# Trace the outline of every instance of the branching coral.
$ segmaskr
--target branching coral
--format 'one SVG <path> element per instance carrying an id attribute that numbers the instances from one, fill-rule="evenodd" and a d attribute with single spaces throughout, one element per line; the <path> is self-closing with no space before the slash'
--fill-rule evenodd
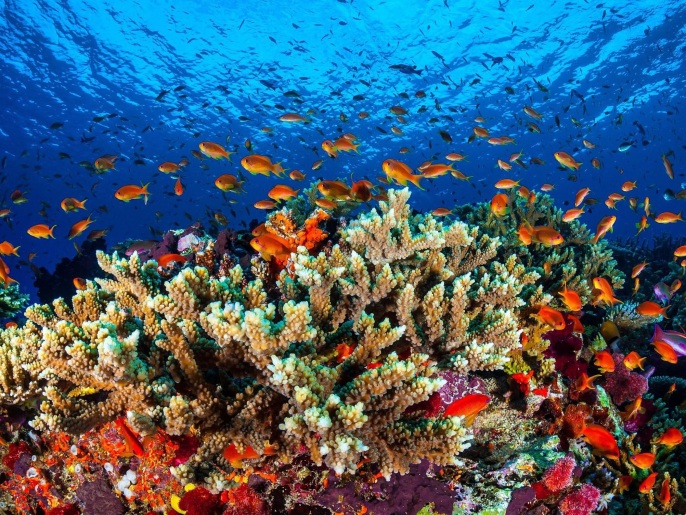
<path id="1" fill-rule="evenodd" d="M 13 317 L 22 312 L 29 300 L 29 295 L 21 293 L 17 284 L 7 284 L 3 282 L 0 285 L 0 319 L 9 318 Z"/>

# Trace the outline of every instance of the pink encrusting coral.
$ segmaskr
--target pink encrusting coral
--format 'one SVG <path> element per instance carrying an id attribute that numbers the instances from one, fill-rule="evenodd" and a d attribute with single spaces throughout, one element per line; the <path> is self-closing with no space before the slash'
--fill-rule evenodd
<path id="1" fill-rule="evenodd" d="M 573 475 L 576 464 L 574 457 L 570 454 L 558 460 L 546 470 L 541 481 L 544 486 L 553 494 L 561 492 L 573 484 Z"/>
<path id="2" fill-rule="evenodd" d="M 565 496 L 560 502 L 558 507 L 562 515 L 589 515 L 597 508 L 601 493 L 599 489 L 589 484 L 582 484 L 579 488 Z"/>
<path id="3" fill-rule="evenodd" d="M 610 395 L 615 404 L 620 405 L 626 402 L 632 402 L 648 391 L 648 380 L 643 376 L 627 368 L 624 363 L 624 355 L 620 353 L 613 353 L 613 360 L 615 364 L 615 368 L 613 372 L 605 374 L 603 387 Z"/>

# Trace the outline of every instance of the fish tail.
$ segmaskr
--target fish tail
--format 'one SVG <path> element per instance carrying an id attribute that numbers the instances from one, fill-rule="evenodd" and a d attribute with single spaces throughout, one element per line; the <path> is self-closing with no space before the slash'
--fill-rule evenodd
<path id="1" fill-rule="evenodd" d="M 419 182 L 423 177 L 424 176 L 418 175 L 414 175 L 407 179 L 410 181 L 421 190 L 424 190 L 424 188 L 422 188 Z"/>

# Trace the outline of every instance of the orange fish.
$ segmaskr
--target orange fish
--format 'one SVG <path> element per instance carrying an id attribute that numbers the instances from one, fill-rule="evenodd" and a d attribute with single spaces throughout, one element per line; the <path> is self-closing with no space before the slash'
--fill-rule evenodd
<path id="1" fill-rule="evenodd" d="M 568 223 L 579 218 L 584 212 L 584 208 L 579 209 L 573 208 L 568 210 L 564 213 L 562 217 L 562 221 Z"/>
<path id="2" fill-rule="evenodd" d="M 554 229 L 550 227 L 543 226 L 543 227 L 538 226 L 533 228 L 533 240 L 546 246 L 556 246 L 562 244 L 564 241 L 564 239 L 560 233 Z"/>
<path id="3" fill-rule="evenodd" d="M 0 280 L 2 280 L 6 288 L 11 283 L 19 283 L 14 278 L 9 277 L 10 269 L 2 259 L 0 259 Z"/>
<path id="4" fill-rule="evenodd" d="M 161 256 L 157 261 L 159 267 L 166 268 L 168 264 L 176 262 L 182 264 L 188 261 L 188 259 L 180 254 L 173 253 L 169 253 Z"/>
<path id="5" fill-rule="evenodd" d="M 286 113 L 279 118 L 280 121 L 292 123 L 306 122 L 307 124 L 308 120 L 307 119 L 296 113 Z"/>
<path id="6" fill-rule="evenodd" d="M 577 292 L 567 289 L 566 284 L 558 294 L 562 297 L 563 304 L 564 303 L 570 311 L 580 311 L 582 307 L 582 302 Z"/>
<path id="7" fill-rule="evenodd" d="M 546 183 L 542 185 L 540 189 L 545 192 L 551 191 L 555 189 L 554 185 Z"/>
<path id="8" fill-rule="evenodd" d="M 507 215 L 510 211 L 508 204 L 509 200 L 507 195 L 503 193 L 499 193 L 494 196 L 491 201 L 490 206 L 492 212 L 495 216 L 500 217 Z"/>
<path id="9" fill-rule="evenodd" d="M 485 408 L 490 401 L 490 397 L 487 395 L 475 393 L 473 394 L 469 394 L 451 403 L 446 409 L 444 413 L 444 417 L 453 416 L 465 416 L 465 426 L 471 426 L 477 414 Z"/>
<path id="10" fill-rule="evenodd" d="M 339 181 L 332 181 L 324 180 L 317 183 L 317 188 L 321 194 L 330 199 L 342 200 L 346 200 L 350 198 L 350 189 L 343 183 Z"/>
<path id="11" fill-rule="evenodd" d="M 575 207 L 577 207 L 582 204 L 587 195 L 591 192 L 590 188 L 586 187 L 581 189 L 576 193 L 575 198 Z"/>
<path id="12" fill-rule="evenodd" d="M 90 214 L 87 219 L 76 222 L 70 229 L 68 235 L 68 239 L 72 239 L 78 236 L 84 232 L 90 224 L 94 222 L 91 218 Z"/>
<path id="13" fill-rule="evenodd" d="M 267 176 L 269 176 L 271 172 L 280 177 L 283 174 L 284 170 L 279 163 L 275 164 L 272 163 L 270 157 L 253 154 L 241 159 L 241 164 L 245 170 L 253 174 L 261 174 Z"/>
<path id="14" fill-rule="evenodd" d="M 449 165 L 438 163 L 434 164 L 431 164 L 421 170 L 422 174 L 425 178 L 432 178 L 441 176 L 445 175 L 449 172 L 454 172 L 453 165 Z"/>
<path id="15" fill-rule="evenodd" d="M 655 340 L 651 342 L 655 349 L 657 353 L 661 356 L 662 360 L 672 364 L 677 364 L 678 360 L 678 356 L 676 352 L 672 346 L 665 342 L 661 340 Z"/>
<path id="16" fill-rule="evenodd" d="M 29 228 L 27 231 L 28 234 L 36 238 L 54 238 L 53 231 L 56 225 L 50 227 L 45 224 L 36 224 Z"/>
<path id="17" fill-rule="evenodd" d="M 250 243 L 251 247 L 258 252 L 265 261 L 270 261 L 272 257 L 276 257 L 279 260 L 285 260 L 289 258 L 292 251 L 290 244 L 284 239 L 270 233 L 266 233 L 258 237 L 253 238 Z"/>
<path id="18" fill-rule="evenodd" d="M 499 159 L 497 161 L 497 166 L 501 169 L 505 171 L 507 171 L 511 170 L 512 167 L 513 166 L 508 163 Z"/>
<path id="19" fill-rule="evenodd" d="M 678 428 L 672 427 L 664 431 L 664 433 L 651 442 L 654 443 L 664 445 L 670 448 L 680 444 L 683 442 L 683 435 Z"/>
<path id="20" fill-rule="evenodd" d="M 636 181 L 627 181 L 623 183 L 621 187 L 622 191 L 627 192 L 628 192 L 636 188 Z"/>
<path id="21" fill-rule="evenodd" d="M 267 210 L 272 209 L 276 207 L 276 203 L 272 200 L 261 200 L 254 203 L 254 207 L 258 209 L 263 209 Z"/>
<path id="22" fill-rule="evenodd" d="M 662 224 L 670 223 L 674 223 L 678 221 L 684 221 L 681 215 L 681 212 L 677 214 L 670 212 L 662 212 L 655 217 L 655 222 Z"/>
<path id="23" fill-rule="evenodd" d="M 311 169 L 313 170 L 317 170 L 321 168 L 324 162 L 323 160 L 317 160 L 311 165 Z"/>
<path id="24" fill-rule="evenodd" d="M 599 159 L 597 158 L 593 158 L 591 161 L 592 166 L 597 169 L 600 169 L 602 165 Z"/>
<path id="25" fill-rule="evenodd" d="M 351 345 L 344 343 L 342 343 L 336 346 L 337 353 L 336 362 L 341 363 L 351 355 L 355 348 L 356 344 Z"/>
<path id="26" fill-rule="evenodd" d="M 561 312 L 557 310 L 548 307 L 546 306 L 542 306 L 537 314 L 542 320 L 545 323 L 551 326 L 556 330 L 561 330 L 566 327 L 566 323 L 564 318 Z"/>
<path id="27" fill-rule="evenodd" d="M 267 195 L 268 197 L 278 201 L 282 200 L 286 200 L 293 197 L 297 196 L 298 190 L 293 190 L 290 186 L 284 185 L 276 185 L 269 191 Z"/>
<path id="28" fill-rule="evenodd" d="M 642 407 L 642 397 L 640 396 L 629 404 L 624 411 L 620 412 L 622 420 L 626 421 L 636 417 L 640 414 L 645 413 L 645 408 Z"/>
<path id="29" fill-rule="evenodd" d="M 631 370 L 632 370 L 638 367 L 642 370 L 644 369 L 644 364 L 648 357 L 641 357 L 636 351 L 632 351 L 626 355 L 623 361 L 624 365 Z"/>
<path id="30" fill-rule="evenodd" d="M 606 350 L 598 352 L 595 353 L 595 364 L 599 369 L 603 373 L 609 373 L 614 372 L 615 368 L 615 364 L 612 355 Z"/>
<path id="31" fill-rule="evenodd" d="M 676 261 L 676 258 L 681 257 L 686 257 L 686 245 L 682 245 L 676 249 L 675 250 L 673 254 Z"/>
<path id="32" fill-rule="evenodd" d="M 95 160 L 94 165 L 96 170 L 100 171 L 115 170 L 115 163 L 119 156 L 103 156 Z"/>
<path id="33" fill-rule="evenodd" d="M 665 170 L 668 176 L 672 179 L 674 178 L 673 168 L 671 163 L 668 159 L 666 153 L 661 156 L 665 169 Z"/>
<path id="34" fill-rule="evenodd" d="M 582 142 L 586 148 L 591 149 L 595 148 L 596 146 L 596 145 L 588 140 L 584 139 L 583 138 Z"/>
<path id="35" fill-rule="evenodd" d="M 608 232 L 613 232 L 613 226 L 616 220 L 616 216 L 607 216 L 602 218 L 597 227 L 595 237 L 594 235 L 593 243 L 596 244 L 600 238 L 601 238 Z"/>
<path id="36" fill-rule="evenodd" d="M 648 227 L 651 225 L 647 223 L 647 218 L 646 216 L 642 216 L 640 222 L 637 222 L 635 225 L 638 230 L 636 234 L 637 235 L 641 233 L 643 231 Z"/>
<path id="37" fill-rule="evenodd" d="M 177 171 L 181 168 L 178 164 L 171 162 L 164 162 L 158 166 L 158 170 L 163 173 L 172 173 Z"/>
<path id="38" fill-rule="evenodd" d="M 654 302 L 650 301 L 645 301 L 637 306 L 635 310 L 639 315 L 646 316 L 654 317 L 663 316 L 664 318 L 668 318 L 666 315 L 666 311 L 670 306 L 661 307 L 660 305 Z"/>
<path id="39" fill-rule="evenodd" d="M 85 290 L 87 287 L 87 283 L 85 279 L 80 277 L 74 277 L 73 280 L 73 284 L 77 290 Z"/>
<path id="40" fill-rule="evenodd" d="M 392 179 L 402 186 L 406 186 L 408 181 L 412 183 L 419 188 L 423 189 L 419 183 L 423 176 L 421 175 L 413 175 L 411 169 L 405 164 L 399 161 L 392 159 L 387 159 L 382 164 L 382 169 L 390 181 Z"/>
<path id="41" fill-rule="evenodd" d="M 174 187 L 174 191 L 177 196 L 181 196 L 184 192 L 185 189 L 179 177 L 176 182 Z"/>
<path id="42" fill-rule="evenodd" d="M 499 189 L 510 189 L 519 186 L 519 181 L 514 181 L 510 179 L 504 179 L 500 180 L 495 183 L 495 187 Z"/>
<path id="43" fill-rule="evenodd" d="M 519 385 L 520 391 L 526 395 L 528 395 L 530 390 L 530 381 L 534 374 L 534 370 L 530 370 L 526 373 L 517 373 L 510 375 L 511 379 L 515 381 Z"/>
<path id="44" fill-rule="evenodd" d="M 595 452 L 609 459 L 618 461 L 620 457 L 618 445 L 614 436 L 606 429 L 602 426 L 594 424 L 589 424 L 582 430 L 582 435 L 585 441 L 592 446 Z"/>
<path id="45" fill-rule="evenodd" d="M 483 138 L 488 138 L 490 135 L 488 130 L 484 128 L 480 127 L 473 127 L 473 132 L 476 137 Z"/>
<path id="46" fill-rule="evenodd" d="M 629 475 L 623 475 L 619 478 L 617 487 L 619 494 L 621 494 L 629 489 L 629 487 L 634 479 Z"/>
<path id="47" fill-rule="evenodd" d="M 667 507 L 671 499 L 670 482 L 666 477 L 661 485 L 660 493 L 658 499 L 663 506 Z"/>
<path id="48" fill-rule="evenodd" d="M 502 137 L 493 137 L 488 139 L 487 141 L 489 144 L 496 145 L 500 145 L 513 144 L 515 143 L 514 139 L 504 136 Z"/>
<path id="49" fill-rule="evenodd" d="M 350 191 L 350 197 L 354 200 L 360 202 L 369 202 L 372 198 L 372 192 L 373 184 L 369 181 L 365 180 L 361 180 L 352 184 Z"/>
<path id="50" fill-rule="evenodd" d="M 446 216 L 452 214 L 452 210 L 450 210 L 446 208 L 437 208 L 432 211 L 432 215 L 435 216 Z"/>
<path id="51" fill-rule="evenodd" d="M 639 485 L 638 489 L 640 493 L 646 494 L 650 492 L 654 486 L 658 472 L 653 472 Z"/>
<path id="52" fill-rule="evenodd" d="M 216 160 L 224 158 L 231 161 L 230 155 L 236 152 L 229 152 L 222 146 L 216 143 L 206 141 L 199 143 L 199 148 L 202 153 L 206 156 Z"/>
<path id="53" fill-rule="evenodd" d="M 242 468 L 243 464 L 242 461 L 246 459 L 254 459 L 262 457 L 252 447 L 248 445 L 242 453 L 238 452 L 235 444 L 232 443 L 224 449 L 222 456 L 235 468 Z M 276 454 L 276 449 L 274 446 L 267 444 L 264 449 L 264 456 L 272 455 Z"/>
<path id="54" fill-rule="evenodd" d="M 576 379 L 575 385 L 578 391 L 583 391 L 587 389 L 595 389 L 594 381 L 602 376 L 600 374 L 589 377 L 586 372 L 582 372 L 580 376 Z"/>
<path id="55" fill-rule="evenodd" d="M 565 152 L 559 151 L 554 153 L 555 159 L 564 167 L 575 170 L 579 170 L 578 169 L 582 163 L 577 162 L 573 157 Z"/>
<path id="56" fill-rule="evenodd" d="M 532 241 L 533 235 L 532 228 L 525 223 L 520 225 L 517 232 L 519 238 L 522 243 L 527 246 L 531 244 L 533 240 Z M 493 210 L 493 204 L 492 207 Z"/>
<path id="57" fill-rule="evenodd" d="M 648 263 L 647 262 L 643 262 L 634 266 L 632 270 L 631 278 L 636 278 L 644 269 Z"/>
<path id="58" fill-rule="evenodd" d="M 225 174 L 218 176 L 214 183 L 216 187 L 225 192 L 233 191 L 238 193 L 242 193 L 246 192 L 241 188 L 244 181 L 238 181 L 238 178 L 236 176 L 229 174 Z"/>
<path id="59" fill-rule="evenodd" d="M 327 210 L 332 210 L 336 208 L 337 206 L 336 202 L 333 201 L 328 199 L 317 199 L 316 198 L 315 203 L 317 206 Z"/>
<path id="60" fill-rule="evenodd" d="M 541 114 L 540 114 L 532 108 L 528 106 L 525 106 L 523 110 L 529 116 L 537 120 L 541 120 L 543 118 Z"/>
<path id="61" fill-rule="evenodd" d="M 338 152 L 334 144 L 331 140 L 324 140 L 321 145 L 322 149 L 326 152 L 328 156 L 332 158 L 336 158 L 338 156 Z"/>
<path id="62" fill-rule="evenodd" d="M 305 175 L 301 172 L 298 170 L 292 170 L 289 174 L 290 179 L 299 181 L 305 179 Z"/>
<path id="63" fill-rule="evenodd" d="M 144 198 L 144 203 L 147 204 L 149 193 L 147 188 L 148 188 L 149 183 L 142 186 L 132 185 L 126 185 L 121 187 L 116 191 L 114 196 L 119 200 L 126 202 L 137 199 Z"/>
<path id="64" fill-rule="evenodd" d="M 359 149 L 358 151 L 359 144 L 354 144 L 348 139 L 344 137 L 340 137 L 334 142 L 334 146 L 337 151 L 342 151 L 347 152 L 354 151 L 359 154 Z"/>
<path id="65" fill-rule="evenodd" d="M 458 153 L 450 153 L 444 157 L 449 161 L 460 162 L 466 159 L 467 158 L 463 155 Z"/>
<path id="66" fill-rule="evenodd" d="M 144 456 L 145 452 L 142 446 L 137 437 L 124 421 L 124 417 L 120 417 L 115 420 L 115 424 L 119 429 L 123 438 L 125 441 L 130 451 L 136 456 L 140 457 Z"/>
<path id="67" fill-rule="evenodd" d="M 66 212 L 71 212 L 75 211 L 79 209 L 85 209 L 85 203 L 87 199 L 82 200 L 84 201 L 79 201 L 75 198 L 68 197 L 64 198 L 60 204 L 61 208 Z"/>
<path id="68" fill-rule="evenodd" d="M 18 252 L 16 251 L 21 247 L 19 246 L 14 247 L 10 242 L 6 241 L 5 241 L 1 243 L 0 244 L 0 255 L 12 255 L 19 256 Z"/>
<path id="69" fill-rule="evenodd" d="M 651 453 L 642 453 L 630 456 L 630 461 L 638 468 L 642 470 L 650 469 L 653 465 L 655 461 L 655 454 Z"/>

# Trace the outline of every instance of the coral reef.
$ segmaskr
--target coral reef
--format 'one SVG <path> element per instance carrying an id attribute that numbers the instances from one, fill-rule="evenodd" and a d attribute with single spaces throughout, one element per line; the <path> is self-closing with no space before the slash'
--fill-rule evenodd
<path id="1" fill-rule="evenodd" d="M 11 284 L 7 285 L 3 282 L 0 286 L 0 320 L 4 319 L 8 319 L 16 316 L 22 312 L 28 303 L 29 299 L 29 295 L 20 292 L 18 284 Z"/>

